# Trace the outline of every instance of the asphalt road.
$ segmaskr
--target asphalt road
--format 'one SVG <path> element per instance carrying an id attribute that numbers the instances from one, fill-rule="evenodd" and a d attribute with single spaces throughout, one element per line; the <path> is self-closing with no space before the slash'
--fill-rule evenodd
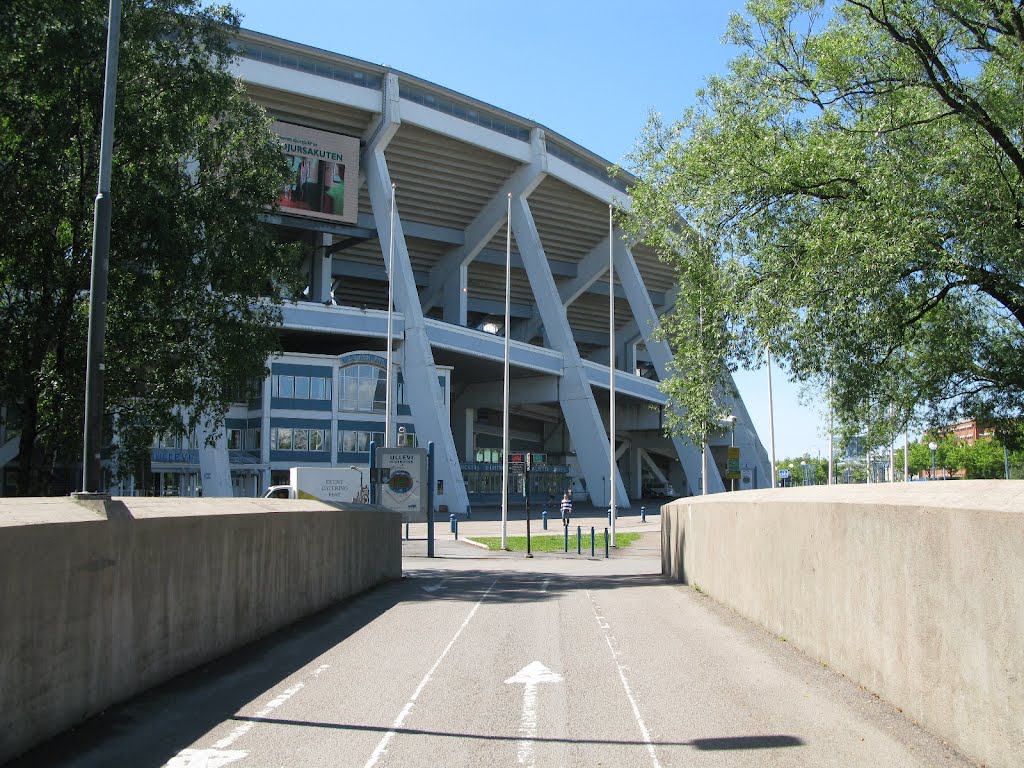
<path id="1" fill-rule="evenodd" d="M 423 541 L 406 544 L 405 578 L 327 611 L 108 712 L 16 761 L 15 766 L 110 766 L 204 768 L 260 766 L 837 766 L 967 766 L 971 763 L 913 724 L 895 709 L 691 588 L 661 580 L 655 532 L 635 548 L 604 557 L 490 555 L 461 542 L 439 541 L 436 559 L 421 557 Z"/>

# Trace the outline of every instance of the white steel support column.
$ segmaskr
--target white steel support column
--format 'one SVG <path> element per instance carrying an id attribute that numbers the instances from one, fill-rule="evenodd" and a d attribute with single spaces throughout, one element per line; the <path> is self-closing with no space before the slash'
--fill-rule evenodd
<path id="1" fill-rule="evenodd" d="M 392 244 L 394 248 L 394 273 L 387 276 L 392 284 L 395 306 L 402 315 L 404 340 L 402 344 L 404 392 L 411 411 L 418 442 L 422 445 L 432 441 L 435 445 L 435 481 L 443 484 L 444 496 L 433 495 L 436 504 L 445 503 L 452 512 L 464 513 L 468 506 L 468 498 L 449 421 L 437 408 L 438 372 L 434 362 L 400 216 L 397 208 L 392 222 L 392 184 L 383 150 L 397 132 L 401 122 L 398 77 L 390 73 L 385 80 L 381 119 L 364 135 L 364 146 L 361 157 L 361 176 L 365 179 L 386 265 Z"/>
<path id="2" fill-rule="evenodd" d="M 505 223 L 508 195 L 528 197 L 547 176 L 547 161 L 546 146 L 543 130 L 535 128 L 531 134 L 533 157 L 530 163 L 519 167 L 477 215 L 464 232 L 464 241 L 462 245 L 446 253 L 431 270 L 428 287 L 424 291 L 421 310 L 426 313 L 440 302 L 451 275 L 460 267 L 467 267 L 495 236 Z"/>
<path id="3" fill-rule="evenodd" d="M 582 259 L 577 266 L 577 273 L 576 277 L 561 284 L 558 288 L 559 297 L 564 308 L 569 307 L 577 298 L 588 290 L 608 269 L 608 241 L 606 237 Z M 526 324 L 521 337 L 527 341 L 539 333 L 542 323 L 539 307 L 535 307 L 533 316 Z"/>
<path id="4" fill-rule="evenodd" d="M 416 286 L 400 216 L 397 209 L 394 222 L 389 221 L 391 205 L 391 179 L 382 149 L 363 153 L 363 164 L 374 217 L 377 222 L 382 246 L 386 253 L 391 244 L 386 242 L 393 222 L 394 240 L 394 274 L 388 276 L 393 285 L 395 305 L 403 317 L 404 336 L 403 349 L 405 363 L 402 372 L 405 384 L 404 391 L 415 425 L 418 442 L 424 444 L 432 440 L 435 444 L 435 481 L 443 482 L 444 496 L 433 496 L 438 504 L 445 503 L 452 512 L 465 513 L 468 499 L 450 426 L 437 409 L 438 373 L 435 365 Z"/>
<path id="5" fill-rule="evenodd" d="M 196 433 L 200 470 L 199 482 L 202 486 L 204 497 L 232 497 L 233 493 L 225 429 L 224 424 L 214 433 L 210 418 L 204 415 L 198 422 Z M 215 435 L 211 445 L 210 436 Z"/>
<path id="6" fill-rule="evenodd" d="M 659 378 L 663 381 L 668 375 L 668 370 L 672 357 L 667 342 L 653 338 L 653 332 L 658 326 L 658 320 L 632 254 L 624 245 L 620 236 L 616 236 L 614 249 L 616 272 Z M 672 437 L 672 442 L 684 470 L 691 495 L 700 495 L 701 491 L 698 479 L 702 474 L 701 449 L 679 438 Z M 709 461 L 708 490 L 712 493 L 724 491 L 724 485 L 714 463 Z"/>
<path id="7" fill-rule="evenodd" d="M 562 381 L 559 391 L 559 401 L 593 505 L 606 507 L 610 500 L 609 486 L 606 480 L 610 468 L 611 456 L 606 431 L 572 333 L 529 206 L 524 197 L 520 196 L 512 200 L 512 228 L 547 335 L 553 348 L 561 353 L 563 358 Z M 614 479 L 621 506 L 629 507 L 629 500 L 620 475 L 616 470 Z"/>

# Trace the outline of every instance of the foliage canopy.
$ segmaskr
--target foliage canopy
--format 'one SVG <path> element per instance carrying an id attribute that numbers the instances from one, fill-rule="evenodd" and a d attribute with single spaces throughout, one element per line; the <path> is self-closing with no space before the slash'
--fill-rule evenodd
<path id="1" fill-rule="evenodd" d="M 105 411 L 118 428 L 122 458 L 148 447 L 155 433 L 189 430 L 201 414 L 223 417 L 233 389 L 265 374 L 265 359 L 275 347 L 281 293 L 293 291 L 298 274 L 294 255 L 276 243 L 258 217 L 273 201 L 284 177 L 284 160 L 264 112 L 250 101 L 229 71 L 236 14 L 227 6 L 206 6 L 197 0 L 124 0 L 111 195 L 113 203 L 106 341 Z M 97 183 L 107 6 L 104 1 L 8 0 L 0 6 L 0 290 L 0 401 L 9 405 L 8 429 L 21 434 L 19 492 L 45 492 L 55 463 L 80 459 L 93 204 Z"/>
<path id="2" fill-rule="evenodd" d="M 725 76 L 710 78 L 695 107 L 674 124 L 652 116 L 630 161 L 639 181 L 632 191 L 634 232 L 647 231 L 666 258 L 685 262 L 704 259 L 705 248 L 716 254 L 720 270 L 735 281 L 723 300 L 735 303 L 729 320 L 736 342 L 730 360 L 755 365 L 767 343 L 799 380 L 828 382 L 838 417 L 853 431 L 870 426 L 870 438 L 884 444 L 914 421 L 947 422 L 959 414 L 998 424 L 1020 416 L 1024 383 L 1024 98 L 1024 15 L 1013 0 L 750 0 L 745 15 L 733 16 L 725 40 L 742 48 Z M 689 248 L 695 233 L 704 247 Z"/>

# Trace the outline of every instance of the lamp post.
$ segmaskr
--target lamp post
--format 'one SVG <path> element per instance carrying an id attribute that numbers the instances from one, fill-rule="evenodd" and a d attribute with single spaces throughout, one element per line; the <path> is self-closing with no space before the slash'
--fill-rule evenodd
<path id="1" fill-rule="evenodd" d="M 795 465 L 791 462 L 789 465 L 790 474 L 789 483 L 790 487 L 792 484 L 792 480 L 793 474 L 795 467 Z"/>
<path id="2" fill-rule="evenodd" d="M 935 470 L 935 457 L 937 445 L 934 441 L 929 443 L 929 448 L 931 452 L 932 456 L 931 478 L 930 479 L 934 480 Z"/>
<path id="3" fill-rule="evenodd" d="M 103 397 L 105 341 L 110 234 L 112 214 L 111 191 L 112 160 L 121 16 L 121 0 L 110 0 L 107 30 L 107 40 L 102 113 L 98 189 L 95 200 L 87 346 L 86 383 L 84 418 L 82 496 L 87 497 L 92 494 L 103 494 L 101 450 L 103 435 Z"/>
<path id="4" fill-rule="evenodd" d="M 800 463 L 801 467 L 802 479 L 803 485 L 808 485 L 807 480 L 807 463 L 804 459 Z"/>
<path id="5" fill-rule="evenodd" d="M 364 503 L 365 499 L 363 498 L 364 480 L 364 476 L 362 468 L 352 464 L 349 468 L 358 472 L 360 477 L 359 501 Z"/>

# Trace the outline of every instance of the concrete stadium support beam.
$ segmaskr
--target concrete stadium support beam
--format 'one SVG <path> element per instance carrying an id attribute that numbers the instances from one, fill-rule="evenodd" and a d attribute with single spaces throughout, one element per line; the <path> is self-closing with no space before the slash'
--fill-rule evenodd
<path id="1" fill-rule="evenodd" d="M 613 254 L 617 278 L 622 286 L 659 379 L 667 378 L 672 355 L 667 342 L 654 338 L 653 332 L 658 326 L 658 320 L 634 258 L 620 236 L 616 236 L 613 245 Z M 673 436 L 672 442 L 686 475 L 691 495 L 698 495 L 702 492 L 699 480 L 702 470 L 701 452 L 699 448 Z M 708 490 L 712 493 L 724 491 L 724 485 L 714 462 L 708 460 Z"/>
<path id="2" fill-rule="evenodd" d="M 386 265 L 393 245 L 390 241 L 393 223 L 394 273 L 390 275 L 396 307 L 404 319 L 403 370 L 406 397 L 409 403 L 420 445 L 433 441 L 435 445 L 435 480 L 444 487 L 444 494 L 435 494 L 436 504 L 446 504 L 452 512 L 464 513 L 468 506 L 468 498 L 450 425 L 442 417 L 437 408 L 438 374 L 434 361 L 400 216 L 395 205 L 395 222 L 391 221 L 392 195 L 391 179 L 384 153 L 387 142 L 396 132 L 400 117 L 396 108 L 389 110 L 389 92 L 398 93 L 397 78 L 389 76 L 384 96 L 381 124 L 372 129 L 362 154 L 362 163 L 375 221 L 383 224 L 377 228 Z"/>
<path id="3" fill-rule="evenodd" d="M 512 199 L 512 228 L 546 332 L 551 344 L 563 356 L 562 383 L 558 393 L 559 400 L 587 486 L 592 502 L 600 507 L 610 503 L 610 486 L 605 482 L 610 468 L 610 450 L 608 436 L 599 412 L 560 297 L 553 277 L 550 271 L 535 222 L 526 199 L 521 196 Z M 616 498 L 625 506 L 629 506 L 629 498 L 617 468 L 613 480 L 617 485 Z"/>
<path id="4" fill-rule="evenodd" d="M 468 266 L 500 230 L 506 219 L 508 195 L 527 198 L 547 176 L 547 155 L 543 131 L 535 128 L 531 134 L 532 159 L 530 163 L 519 167 L 473 220 L 465 231 L 463 244 L 445 254 L 431 271 L 429 284 L 422 301 L 422 311 L 427 314 L 441 299 L 447 283 L 458 276 L 460 268 Z"/>
<path id="5" fill-rule="evenodd" d="M 333 255 L 330 249 L 334 241 L 333 235 L 329 233 L 320 233 L 320 247 L 314 249 L 310 257 L 309 280 L 309 300 L 318 303 L 331 303 L 333 299 L 332 284 L 333 262 Z"/>
<path id="6" fill-rule="evenodd" d="M 557 289 L 560 301 L 564 309 L 569 307 L 579 296 L 588 291 L 599 278 L 607 272 L 608 264 L 608 241 L 606 237 L 584 257 L 577 266 L 577 276 L 573 279 L 562 284 Z M 521 338 L 528 341 L 539 333 L 543 324 L 539 305 L 534 311 L 534 315 L 521 332 Z"/>

